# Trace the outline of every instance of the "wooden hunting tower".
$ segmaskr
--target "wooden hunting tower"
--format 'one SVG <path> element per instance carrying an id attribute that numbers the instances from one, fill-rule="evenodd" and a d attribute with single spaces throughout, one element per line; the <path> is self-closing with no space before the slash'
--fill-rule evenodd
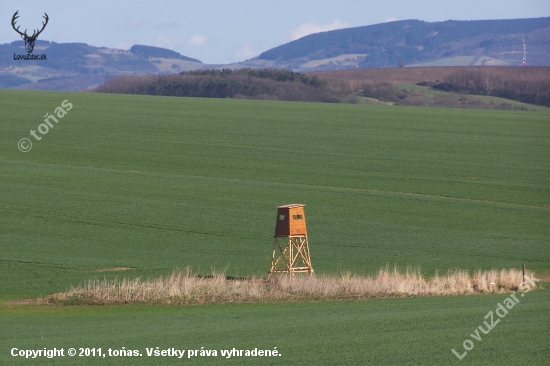
<path id="1" fill-rule="evenodd" d="M 311 263 L 304 209 L 304 204 L 290 204 L 288 205 L 278 206 L 277 219 L 276 223 L 273 247 L 271 268 L 268 274 L 270 276 L 274 273 L 287 273 L 294 277 L 294 273 L 306 272 L 310 274 L 314 273 Z"/>

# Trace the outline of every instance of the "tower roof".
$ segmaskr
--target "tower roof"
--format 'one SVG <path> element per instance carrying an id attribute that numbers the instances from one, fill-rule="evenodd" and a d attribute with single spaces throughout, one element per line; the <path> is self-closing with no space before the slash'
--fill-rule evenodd
<path id="1" fill-rule="evenodd" d="M 304 204 L 286 204 L 288 205 L 277 206 L 277 208 L 289 208 L 302 207 L 306 205 Z"/>

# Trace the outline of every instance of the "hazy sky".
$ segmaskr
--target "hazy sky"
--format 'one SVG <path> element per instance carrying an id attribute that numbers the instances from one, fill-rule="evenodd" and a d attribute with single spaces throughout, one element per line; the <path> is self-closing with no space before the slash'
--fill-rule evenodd
<path id="1" fill-rule="evenodd" d="M 426 0 L 422 1 L 406 0 L 345 0 L 341 1 L 283 0 L 276 1 L 250 0 L 217 1 L 211 0 L 192 1 L 160 0 L 99 0 L 89 1 L 67 0 L 0 0 L 0 43 L 8 43 L 20 39 L 11 26 L 11 16 L 19 9 L 21 30 L 41 27 L 42 13 L 47 12 L 51 20 L 39 39 L 59 42 L 83 42 L 96 46 L 129 49 L 134 43 L 168 48 L 207 63 L 227 63 L 240 61 L 251 58 L 268 49 L 312 33 L 334 29 L 375 24 L 394 20 L 417 19 L 428 21 L 525 18 L 550 16 L 550 0 Z"/>

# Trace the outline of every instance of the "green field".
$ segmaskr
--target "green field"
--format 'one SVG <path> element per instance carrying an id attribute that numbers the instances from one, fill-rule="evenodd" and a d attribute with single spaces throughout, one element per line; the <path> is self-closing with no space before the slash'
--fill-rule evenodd
<path id="1" fill-rule="evenodd" d="M 268 271 L 277 204 L 305 203 L 312 262 L 316 273 L 374 273 L 385 264 L 418 267 L 427 275 L 455 268 L 482 269 L 520 267 L 522 263 L 539 274 L 550 272 L 550 163 L 550 113 L 233 100 L 228 100 L 0 90 L 0 302 L 63 291 L 92 277 L 152 277 L 188 266 L 204 274 L 215 268 L 233 276 L 264 275 Z M 68 347 L 71 339 L 85 347 L 206 347 L 278 347 L 283 357 L 262 360 L 262 364 L 321 363 L 320 354 L 330 354 L 324 364 L 458 363 L 452 354 L 503 296 L 457 297 L 298 304 L 263 304 L 178 307 L 33 307 L 0 305 L 0 356 L 0 363 L 23 363 L 9 356 L 10 347 Z M 525 302 L 479 343 L 463 362 L 481 364 L 506 363 L 513 351 L 529 364 L 542 364 L 540 351 L 548 353 L 548 291 L 543 291 L 525 296 Z M 67 98 L 74 106 L 39 142 L 28 135 Z M 23 154 L 16 146 L 22 137 L 33 139 L 32 151 Z M 41 344 L 35 329 L 52 338 Z M 101 271 L 114 267 L 132 267 L 125 272 Z M 208 362 L 197 357 L 192 363 Z M 360 326 L 375 323 L 374 329 Z"/>
<path id="2" fill-rule="evenodd" d="M 124 306 L 90 307 L 32 307 L 0 308 L 0 323 L 3 327 L 0 337 L 0 363 L 4 365 L 45 364 L 52 361 L 47 359 L 26 360 L 10 356 L 11 349 L 70 348 L 102 348 L 102 351 L 128 349 L 140 351 L 144 357 L 67 357 L 54 359 L 55 364 L 79 365 L 98 364 L 240 365 L 513 365 L 519 362 L 526 365 L 547 365 L 550 350 L 548 342 L 550 290 L 528 293 L 487 335 L 480 332 L 481 341 L 473 340 L 470 336 L 479 325 L 483 326 L 484 316 L 490 311 L 494 312 L 505 295 L 424 298 L 314 303 L 270 304 L 234 304 L 179 307 Z M 147 357 L 146 348 L 161 348 L 218 350 L 218 357 L 197 357 L 178 359 L 170 357 Z M 272 349 L 276 347 L 281 357 L 236 357 L 227 359 L 220 356 L 220 350 L 233 349 Z M 474 341 L 474 348 L 460 361 L 450 350 L 464 353 L 463 342 L 467 339 Z"/>

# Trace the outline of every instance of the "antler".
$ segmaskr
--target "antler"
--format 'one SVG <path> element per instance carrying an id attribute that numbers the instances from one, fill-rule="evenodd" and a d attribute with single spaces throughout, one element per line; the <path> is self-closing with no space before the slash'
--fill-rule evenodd
<path id="1" fill-rule="evenodd" d="M 45 18 L 45 22 L 41 22 L 43 23 L 43 26 L 41 30 L 40 31 L 36 30 L 32 33 L 34 34 L 28 39 L 36 39 L 40 33 L 44 30 L 48 22 L 49 18 L 46 12 L 44 17 L 43 15 L 43 18 Z"/>
<path id="2" fill-rule="evenodd" d="M 38 30 L 34 30 L 33 34 L 32 36 L 28 36 L 26 32 L 26 28 L 24 33 L 23 33 L 19 31 L 19 27 L 18 25 L 16 29 L 16 21 L 19 17 L 18 15 L 18 11 L 16 11 L 12 18 L 12 26 L 14 30 L 18 33 L 25 39 L 31 40 L 35 40 L 38 36 L 45 28 L 48 22 L 49 18 L 46 12 L 44 17 L 43 15 L 43 18 L 45 18 L 45 22 L 41 22 L 43 23 L 43 25 L 42 29 Z"/>
<path id="3" fill-rule="evenodd" d="M 19 25 L 16 29 L 16 20 L 19 16 L 18 15 L 18 11 L 16 11 L 13 16 L 12 19 L 12 25 L 13 29 L 23 37 L 29 37 L 26 34 L 26 29 L 24 34 L 19 31 Z"/>

